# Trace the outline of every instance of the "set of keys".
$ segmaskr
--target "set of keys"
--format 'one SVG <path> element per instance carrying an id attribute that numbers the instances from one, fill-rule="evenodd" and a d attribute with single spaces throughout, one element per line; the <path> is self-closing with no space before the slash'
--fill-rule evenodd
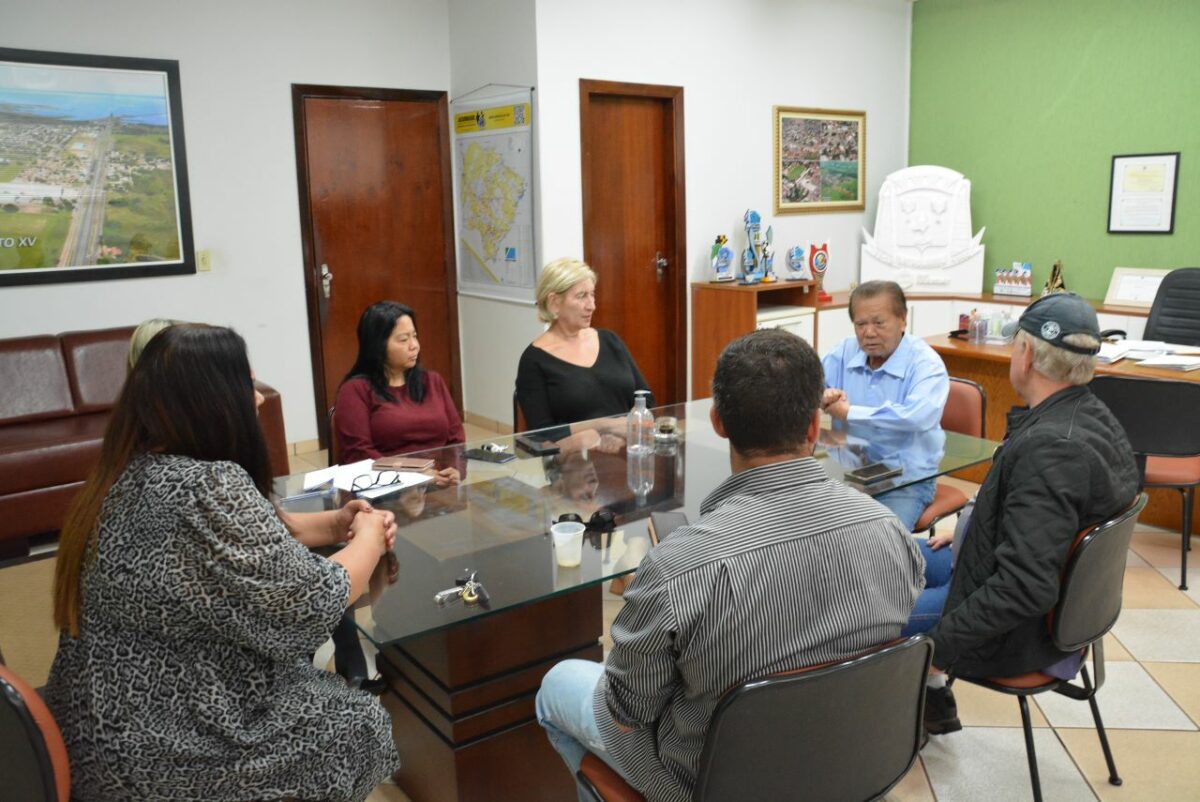
<path id="1" fill-rule="evenodd" d="M 456 586 L 439 592 L 435 596 L 435 602 L 439 605 L 447 604 L 461 599 L 466 604 L 480 604 L 486 607 L 489 600 L 489 596 L 482 583 L 478 581 L 477 572 L 471 571 L 470 573 L 456 579 Z"/>

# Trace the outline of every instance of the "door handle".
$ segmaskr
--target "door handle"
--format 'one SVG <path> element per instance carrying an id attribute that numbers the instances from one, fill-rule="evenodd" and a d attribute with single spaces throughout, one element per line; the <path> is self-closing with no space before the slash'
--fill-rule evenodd
<path id="1" fill-rule="evenodd" d="M 325 299 L 328 300 L 331 294 L 331 284 L 333 276 L 327 265 L 323 263 L 321 266 L 321 276 L 322 292 Z"/>
<path id="2" fill-rule="evenodd" d="M 660 284 L 664 276 L 664 272 L 669 265 L 668 260 L 664 257 L 660 251 L 656 251 L 656 254 L 654 262 L 657 280 Z"/>

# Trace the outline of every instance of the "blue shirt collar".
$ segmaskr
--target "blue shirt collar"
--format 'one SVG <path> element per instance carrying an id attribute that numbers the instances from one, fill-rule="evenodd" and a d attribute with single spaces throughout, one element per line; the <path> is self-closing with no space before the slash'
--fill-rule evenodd
<path id="1" fill-rule="evenodd" d="M 903 379 L 911 363 L 913 347 L 910 336 L 906 331 L 896 349 L 889 358 L 879 369 L 897 378 Z M 847 369 L 871 372 L 871 370 L 867 364 L 867 356 L 855 340 L 853 354 L 846 362 Z"/>

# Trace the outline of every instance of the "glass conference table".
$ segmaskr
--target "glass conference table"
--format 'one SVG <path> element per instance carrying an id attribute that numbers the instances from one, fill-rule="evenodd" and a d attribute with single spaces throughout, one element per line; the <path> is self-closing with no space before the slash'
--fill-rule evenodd
<path id="1" fill-rule="evenodd" d="M 414 802 L 433 800 L 557 800 L 573 798 L 573 782 L 534 719 L 533 699 L 544 672 L 565 658 L 602 660 L 602 583 L 633 571 L 649 549 L 648 520 L 651 511 L 681 511 L 696 521 L 702 500 L 730 474 L 728 443 L 713 432 L 709 420 L 710 399 L 653 409 L 656 418 L 675 417 L 676 435 L 656 440 L 654 454 L 628 458 L 621 438 L 590 432 L 572 436 L 557 454 L 535 456 L 516 445 L 511 435 L 493 439 L 517 458 L 500 464 L 467 457 L 481 442 L 420 453 L 441 467 L 456 466 L 463 475 L 461 485 L 439 488 L 428 482 L 373 501 L 376 506 L 394 511 L 399 527 L 394 551 L 380 562 L 358 616 L 359 626 L 380 650 L 376 664 L 390 687 L 383 700 L 393 715 L 394 732 L 404 766 L 396 779 Z M 825 423 L 816 456 L 833 479 L 860 465 L 880 461 L 903 470 L 898 476 L 862 488 L 873 496 L 990 460 L 997 443 L 938 430 L 917 435 L 842 425 Z M 586 532 L 580 552 L 555 547 L 549 532 L 551 523 L 565 513 L 576 513 L 585 521 L 601 509 L 613 513 L 615 528 Z M 486 590 L 486 603 L 436 602 L 434 596 L 473 571 Z M 290 509 L 330 508 L 345 501 L 345 494 L 331 493 L 281 502 Z M 280 496 L 298 495 L 304 477 L 294 476 L 276 482 Z"/>

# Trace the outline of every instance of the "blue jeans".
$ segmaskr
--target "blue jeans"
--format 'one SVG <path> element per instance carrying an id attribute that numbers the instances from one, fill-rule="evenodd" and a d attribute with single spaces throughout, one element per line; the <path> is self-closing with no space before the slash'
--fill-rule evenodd
<path id="1" fill-rule="evenodd" d="M 919 595 L 908 621 L 900 634 L 905 637 L 929 631 L 939 620 L 947 598 L 952 572 L 952 554 L 950 546 L 944 546 L 936 551 L 931 548 L 926 537 L 915 538 L 925 560 L 925 573 L 926 585 Z"/>
<path id="2" fill-rule="evenodd" d="M 936 480 L 930 479 L 875 496 L 875 500 L 882 504 L 895 514 L 907 529 L 911 531 L 925 509 L 932 501 L 936 492 Z"/>
<path id="3" fill-rule="evenodd" d="M 604 673 L 604 664 L 585 660 L 571 659 L 557 663 L 544 677 L 535 701 L 536 716 L 552 745 L 562 757 L 573 777 L 578 770 L 585 754 L 590 751 L 628 780 L 624 772 L 604 747 L 593 707 L 593 696 L 596 686 Z M 590 798 L 580 791 L 580 799 L 585 801 Z"/>

